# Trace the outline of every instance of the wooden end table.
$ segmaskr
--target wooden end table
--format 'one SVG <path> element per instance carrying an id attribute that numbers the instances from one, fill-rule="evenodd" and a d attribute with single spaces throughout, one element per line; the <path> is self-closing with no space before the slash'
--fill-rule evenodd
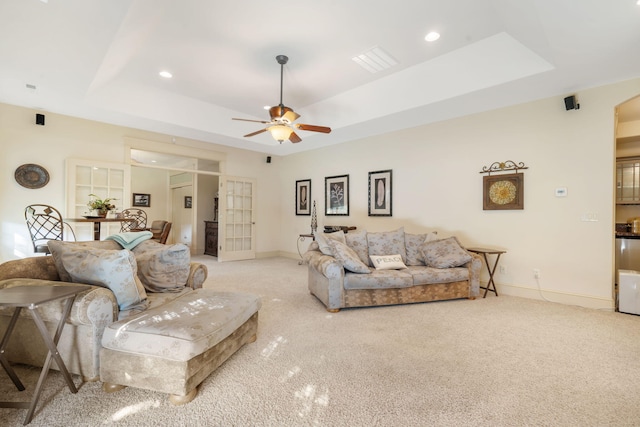
<path id="1" fill-rule="evenodd" d="M 25 426 L 31 421 L 53 358 L 72 393 L 77 393 L 77 389 L 57 349 L 57 344 L 72 307 L 75 295 L 91 287 L 87 285 L 67 285 L 61 286 L 43 285 L 33 286 L 17 286 L 0 289 L 0 307 L 13 307 L 14 311 L 0 344 L 0 363 L 19 391 L 26 389 L 9 363 L 5 353 L 7 345 L 18 319 L 20 313 L 23 308 L 29 311 L 43 339 L 49 350 L 38 381 L 30 402 L 0 402 L 0 407 L 28 409 L 24 422 Z M 37 308 L 42 304 L 59 299 L 66 299 L 64 310 L 56 328 L 55 335 L 51 336 Z"/>
<path id="2" fill-rule="evenodd" d="M 466 248 L 466 250 L 482 255 L 484 259 L 484 262 L 489 274 L 489 280 L 486 287 L 479 287 L 485 290 L 483 298 L 486 298 L 487 292 L 490 291 L 494 293 L 498 296 L 494 280 L 494 274 L 496 270 L 501 254 L 506 253 L 506 251 L 502 250 L 487 248 Z M 496 258 L 492 268 L 491 268 L 487 255 L 496 255 Z"/>

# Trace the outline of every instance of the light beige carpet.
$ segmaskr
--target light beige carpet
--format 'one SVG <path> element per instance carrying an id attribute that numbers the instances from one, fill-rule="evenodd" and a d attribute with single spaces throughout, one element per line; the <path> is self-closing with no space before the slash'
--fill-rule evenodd
<path id="1" fill-rule="evenodd" d="M 332 315 L 306 290 L 307 267 L 298 265 L 296 260 L 277 258 L 219 264 L 208 257 L 197 257 L 209 264 L 208 288 L 256 293 L 262 297 L 257 341 L 244 347 L 204 382 L 196 399 L 183 407 L 171 406 L 163 394 L 130 388 L 113 394 L 103 394 L 99 383 L 84 383 L 77 394 L 70 394 L 59 374 L 53 370 L 31 426 L 98 426 L 105 425 L 156 426 L 608 426 L 640 425 L 640 317 L 505 296 L 377 308 L 349 309 Z M 21 426 L 26 410 L 0 409 L 0 426 Z M 0 369 L 0 391 L 3 400 L 23 399 Z M 21 367 L 17 371 L 29 390 L 33 390 L 39 370 Z"/>

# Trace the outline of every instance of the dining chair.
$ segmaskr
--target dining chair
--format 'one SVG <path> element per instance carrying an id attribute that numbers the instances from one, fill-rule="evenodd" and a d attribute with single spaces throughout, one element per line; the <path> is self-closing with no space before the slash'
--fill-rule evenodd
<path id="1" fill-rule="evenodd" d="M 165 220 L 156 220 L 152 222 L 152 226 L 146 230 L 151 231 L 153 235 L 151 239 L 160 242 L 158 243 L 166 244 L 167 239 L 171 229 L 172 223 Z"/>
<path id="2" fill-rule="evenodd" d="M 75 234 L 70 226 L 62 220 L 62 216 L 58 210 L 50 205 L 40 204 L 33 204 L 25 207 L 25 219 L 30 235 L 35 253 L 39 253 L 50 254 L 47 244 L 48 240 L 64 240 L 66 225 L 75 241 Z"/>
<path id="3" fill-rule="evenodd" d="M 146 229 L 147 225 L 147 215 L 145 211 L 141 209 L 130 208 L 124 209 L 121 213 L 122 217 L 126 219 L 133 219 L 134 221 L 121 222 L 121 228 L 120 232 L 138 231 Z"/>

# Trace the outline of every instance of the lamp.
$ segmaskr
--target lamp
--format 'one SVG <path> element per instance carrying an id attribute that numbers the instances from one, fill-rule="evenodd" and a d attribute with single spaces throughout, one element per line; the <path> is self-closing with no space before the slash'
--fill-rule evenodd
<path id="1" fill-rule="evenodd" d="M 282 125 L 274 125 L 267 128 L 271 133 L 274 139 L 275 139 L 281 143 L 285 140 L 289 139 L 289 138 L 293 131 L 290 127 Z"/>

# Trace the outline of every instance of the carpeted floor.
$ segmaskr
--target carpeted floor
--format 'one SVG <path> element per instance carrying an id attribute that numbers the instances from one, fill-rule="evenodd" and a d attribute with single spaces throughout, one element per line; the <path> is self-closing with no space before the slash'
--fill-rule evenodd
<path id="1" fill-rule="evenodd" d="M 98 426 L 103 425 L 160 426 L 524 426 L 627 426 L 640 425 L 640 317 L 505 296 L 409 305 L 345 310 L 331 315 L 306 289 L 307 267 L 292 259 L 276 258 L 218 264 L 210 257 L 195 258 L 208 264 L 210 275 L 204 287 L 255 293 L 262 297 L 257 341 L 242 348 L 202 384 L 195 401 L 180 407 L 171 406 L 163 394 L 130 388 L 109 395 L 102 392 L 100 383 L 81 383 L 78 394 L 70 394 L 59 373 L 52 371 L 31 426 Z M 4 373 L 0 371 L 2 400 L 19 400 L 35 386 L 39 369 L 19 367 L 17 372 L 27 385 L 27 392 L 18 393 Z M 0 426 L 21 426 L 26 409 L 0 409 Z"/>

